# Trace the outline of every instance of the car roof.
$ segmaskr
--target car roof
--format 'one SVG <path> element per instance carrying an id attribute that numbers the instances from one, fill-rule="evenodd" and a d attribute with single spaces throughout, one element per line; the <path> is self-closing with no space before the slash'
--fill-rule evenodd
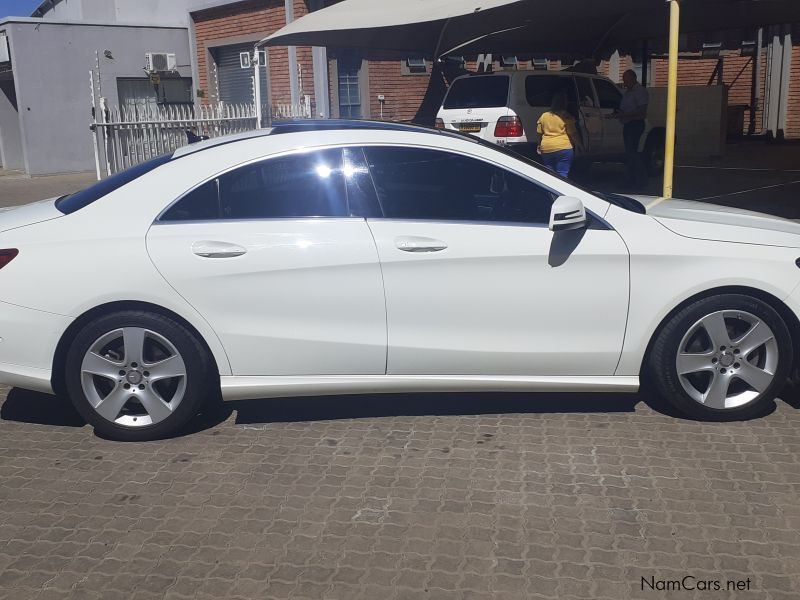
<path id="1" fill-rule="evenodd" d="M 242 141 L 265 137 L 295 133 L 322 131 L 342 131 L 363 130 L 425 133 L 468 140 L 475 140 L 475 138 L 458 132 L 443 130 L 416 124 L 373 120 L 321 119 L 298 119 L 273 122 L 271 127 L 209 139 L 182 147 L 175 151 L 172 156 L 173 159 L 194 154 L 209 149 Z"/>

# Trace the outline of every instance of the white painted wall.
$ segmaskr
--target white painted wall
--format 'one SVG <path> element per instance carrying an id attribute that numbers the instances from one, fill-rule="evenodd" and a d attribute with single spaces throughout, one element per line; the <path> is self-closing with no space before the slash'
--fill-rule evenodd
<path id="1" fill-rule="evenodd" d="M 89 71 L 96 66 L 96 50 L 100 52 L 102 93 L 112 107 L 118 104 L 118 78 L 144 77 L 145 53 L 149 51 L 175 52 L 177 56 L 179 75 L 191 78 L 191 53 L 187 29 L 178 27 L 101 26 L 22 21 L 8 24 L 6 28 L 10 38 L 25 170 L 32 175 L 94 170 L 94 157 L 89 128 L 91 121 Z M 13 116 L 9 108 L 0 103 L 0 115 Z M 103 50 L 109 50 L 114 58 L 106 58 Z"/>
<path id="2" fill-rule="evenodd" d="M 155 21 L 158 26 L 173 25 L 187 26 L 189 22 L 189 12 L 208 5 L 208 0 L 56 0 L 56 5 L 44 15 L 45 19 L 58 20 L 127 23 L 133 23 L 138 24 Z"/>

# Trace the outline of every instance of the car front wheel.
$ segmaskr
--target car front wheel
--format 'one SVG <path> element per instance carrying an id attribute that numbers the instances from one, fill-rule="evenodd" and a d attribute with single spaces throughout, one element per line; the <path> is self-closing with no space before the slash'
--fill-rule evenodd
<path id="1" fill-rule="evenodd" d="M 656 337 L 650 357 L 650 374 L 660 395 L 684 414 L 703 420 L 742 420 L 763 414 L 786 383 L 792 362 L 793 349 L 789 330 L 779 314 L 765 302 L 747 295 L 727 294 L 702 299 L 681 310 L 669 319 Z"/>
<path id="2" fill-rule="evenodd" d="M 150 312 L 126 311 L 107 315 L 90 323 L 78 333 L 67 354 L 65 376 L 68 393 L 77 410 L 101 435 L 123 441 L 142 441 L 172 435 L 198 413 L 210 388 L 208 355 L 194 334 L 172 319 Z"/>

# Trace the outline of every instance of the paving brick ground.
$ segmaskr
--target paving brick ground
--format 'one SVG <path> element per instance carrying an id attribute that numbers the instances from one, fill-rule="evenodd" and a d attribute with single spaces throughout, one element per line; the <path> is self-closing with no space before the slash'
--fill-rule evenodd
<path id="1" fill-rule="evenodd" d="M 153 443 L 123 444 L 99 439 L 60 399 L 6 388 L 0 392 L 0 598 L 29 598 L 306 598 L 310 599 L 589 598 L 797 598 L 800 594 L 800 406 L 791 391 L 771 415 L 748 423 L 706 424 L 677 419 L 633 396 L 463 395 L 296 399 L 232 404 L 232 412 L 201 418 L 182 437 Z M 641 579 L 677 580 L 687 576 L 722 582 L 721 592 L 672 592 L 641 590 Z M 750 591 L 733 595 L 723 591 L 728 580 L 748 580 Z"/>

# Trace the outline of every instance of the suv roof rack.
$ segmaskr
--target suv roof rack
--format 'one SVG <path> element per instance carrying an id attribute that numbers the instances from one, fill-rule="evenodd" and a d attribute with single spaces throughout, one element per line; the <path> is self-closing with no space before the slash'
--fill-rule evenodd
<path id="1" fill-rule="evenodd" d="M 372 120 L 322 119 L 297 119 L 291 120 L 274 121 L 271 127 L 218 138 L 214 138 L 206 140 L 180 148 L 174 152 L 173 158 L 178 158 L 212 148 L 248 139 L 293 133 L 314 131 L 357 130 L 392 131 L 430 133 L 478 142 L 476 138 L 454 131 L 447 131 L 417 124 Z"/>

